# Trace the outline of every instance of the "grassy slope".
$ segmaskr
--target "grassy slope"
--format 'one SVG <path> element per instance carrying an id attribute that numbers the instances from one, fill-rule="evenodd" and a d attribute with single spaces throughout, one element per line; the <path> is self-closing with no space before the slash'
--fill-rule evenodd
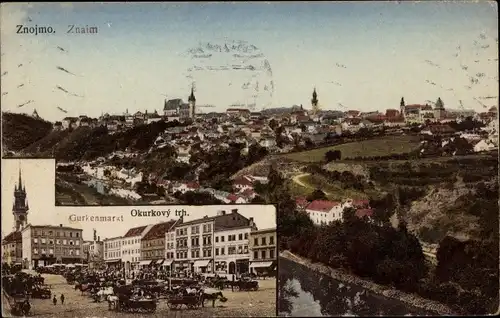
<path id="1" fill-rule="evenodd" d="M 49 134 L 52 130 L 52 123 L 40 119 L 36 119 L 28 115 L 2 112 L 2 145 L 7 149 L 13 151 L 19 151 L 25 148 Z"/>
<path id="2" fill-rule="evenodd" d="M 318 162 L 324 160 L 324 156 L 327 151 L 334 150 L 340 150 L 344 159 L 366 156 L 381 156 L 391 154 L 409 153 L 419 147 L 419 138 L 414 136 L 386 136 L 379 139 L 368 140 L 317 149 L 294 153 L 283 155 L 283 157 L 302 162 Z"/>

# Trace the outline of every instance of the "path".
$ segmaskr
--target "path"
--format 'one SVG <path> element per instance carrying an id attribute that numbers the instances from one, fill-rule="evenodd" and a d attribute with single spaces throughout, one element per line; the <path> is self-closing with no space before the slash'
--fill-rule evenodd
<path id="1" fill-rule="evenodd" d="M 302 178 L 311 175 L 310 173 L 304 173 L 294 176 L 292 179 L 292 181 L 299 185 L 308 189 L 316 190 L 312 187 L 311 186 L 304 183 L 301 179 Z M 322 190 L 325 194 L 326 195 L 330 195 L 332 194 L 323 190 Z"/>

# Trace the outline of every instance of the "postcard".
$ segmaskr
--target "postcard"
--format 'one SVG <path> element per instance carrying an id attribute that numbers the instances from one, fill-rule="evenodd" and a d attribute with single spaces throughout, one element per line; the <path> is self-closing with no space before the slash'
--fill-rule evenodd
<path id="1" fill-rule="evenodd" d="M 1 6 L 2 205 L 3 279 L 10 284 L 4 296 L 12 315 L 116 317 L 136 313 L 161 316 L 270 316 L 477 315 L 497 313 L 499 301 L 498 7 L 496 2 L 346 2 L 246 3 L 8 3 Z M 15 278 L 33 283 L 19 290 Z"/>

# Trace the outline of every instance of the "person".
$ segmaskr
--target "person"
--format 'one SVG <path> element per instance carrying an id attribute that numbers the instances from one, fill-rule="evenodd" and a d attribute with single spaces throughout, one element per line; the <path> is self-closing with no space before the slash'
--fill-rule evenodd
<path id="1" fill-rule="evenodd" d="M 232 280 L 231 287 L 232 292 L 234 292 L 235 277 L 234 273 L 232 276 Z"/>
<path id="2" fill-rule="evenodd" d="M 61 294 L 60 298 L 62 306 L 64 303 L 65 298 L 64 294 Z"/>
<path id="3" fill-rule="evenodd" d="M 56 295 L 54 295 L 53 300 L 53 305 L 55 306 L 57 304 L 57 300 Z"/>

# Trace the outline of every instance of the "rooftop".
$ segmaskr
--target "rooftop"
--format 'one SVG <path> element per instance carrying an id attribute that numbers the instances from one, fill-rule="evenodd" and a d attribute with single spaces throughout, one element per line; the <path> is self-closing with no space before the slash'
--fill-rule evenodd
<path id="1" fill-rule="evenodd" d="M 139 226 L 141 227 L 137 227 L 129 229 L 125 235 L 124 234 L 124 238 L 136 236 L 142 235 L 141 234 L 146 227 L 147 226 Z"/>
<path id="2" fill-rule="evenodd" d="M 341 203 L 337 202 L 324 200 L 314 200 L 316 201 L 312 201 L 307 207 L 307 210 L 310 210 L 322 212 L 326 212 L 330 211 L 333 207 L 337 206 Z"/>
<path id="3" fill-rule="evenodd" d="M 176 224 L 177 220 L 170 220 L 165 222 L 159 223 L 153 226 L 149 231 L 143 238 L 143 240 L 150 240 L 154 239 L 163 238 L 165 237 L 165 233 L 167 232 Z"/>

